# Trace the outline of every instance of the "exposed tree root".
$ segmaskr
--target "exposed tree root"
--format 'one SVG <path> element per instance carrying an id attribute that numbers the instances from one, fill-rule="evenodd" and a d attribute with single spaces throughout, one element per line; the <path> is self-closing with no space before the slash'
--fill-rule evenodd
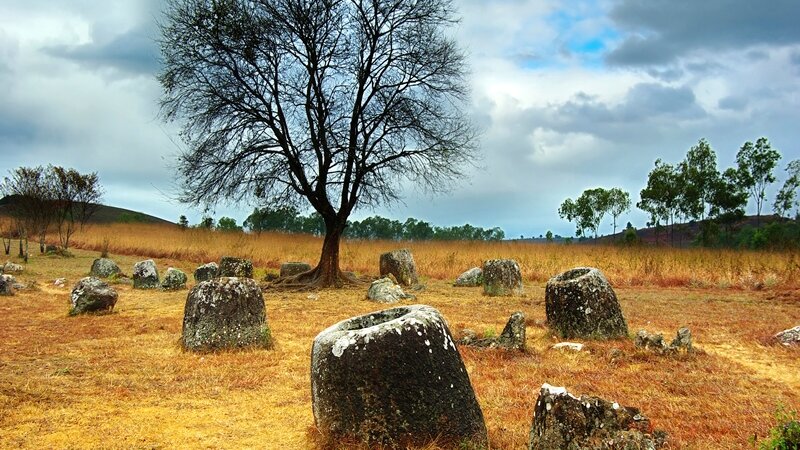
<path id="1" fill-rule="evenodd" d="M 365 281 L 356 277 L 351 273 L 347 272 L 343 272 L 337 269 L 333 275 L 325 276 L 316 268 L 310 271 L 290 276 L 279 278 L 267 285 L 266 288 L 271 290 L 294 291 L 294 292 L 313 291 L 329 288 L 342 288 L 365 285 Z"/>

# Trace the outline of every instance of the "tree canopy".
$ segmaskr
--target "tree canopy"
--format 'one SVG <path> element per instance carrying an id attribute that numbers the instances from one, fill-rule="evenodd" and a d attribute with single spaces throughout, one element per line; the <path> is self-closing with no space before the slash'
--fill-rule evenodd
<path id="1" fill-rule="evenodd" d="M 356 207 L 398 200 L 403 179 L 433 191 L 444 190 L 462 175 L 462 168 L 473 159 L 477 134 L 463 112 L 467 94 L 465 56 L 445 30 L 458 20 L 452 0 L 377 0 L 369 2 L 338 0 L 315 1 L 293 0 L 168 0 L 160 31 L 163 69 L 158 78 L 163 88 L 162 111 L 166 120 L 182 120 L 186 149 L 177 165 L 184 189 L 180 199 L 194 205 L 207 205 L 221 201 L 252 201 L 273 206 L 308 204 L 322 217 L 326 235 L 318 267 L 297 279 L 325 286 L 343 282 L 338 265 L 339 242 L 348 218 Z"/>

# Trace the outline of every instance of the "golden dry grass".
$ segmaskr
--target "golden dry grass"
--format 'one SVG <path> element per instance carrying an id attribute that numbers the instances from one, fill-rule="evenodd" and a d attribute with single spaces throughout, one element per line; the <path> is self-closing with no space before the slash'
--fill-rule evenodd
<path id="1" fill-rule="evenodd" d="M 493 449 L 524 449 L 540 384 L 564 385 L 577 394 L 592 394 L 641 408 L 657 427 L 670 433 L 670 448 L 722 449 L 748 448 L 751 435 L 766 436 L 778 403 L 800 410 L 800 350 L 764 344 L 772 333 L 800 323 L 800 294 L 795 283 L 794 254 L 689 251 L 463 243 L 410 243 L 428 287 L 416 300 L 440 309 L 454 333 L 463 328 L 500 331 L 512 311 L 523 310 L 528 318 L 528 354 L 460 348 L 482 408 Z M 67 317 L 69 289 L 52 287 L 52 279 L 67 276 L 70 286 L 87 273 L 96 250 L 75 250 L 76 257 L 66 259 L 35 255 L 19 279 L 37 282 L 39 288 L 0 299 L 0 447 L 9 448 L 317 448 L 319 440 L 311 415 L 309 369 L 311 341 L 320 330 L 342 319 L 382 308 L 363 299 L 365 288 L 296 293 L 266 290 L 265 298 L 276 349 L 199 355 L 182 352 L 178 344 L 186 292 L 134 291 L 127 285 L 117 285 L 120 296 L 113 315 Z M 544 279 L 574 265 L 595 265 L 610 275 L 632 332 L 640 328 L 672 334 L 682 324 L 691 327 L 699 353 L 690 356 L 658 357 L 635 350 L 630 340 L 587 342 L 588 351 L 576 354 L 548 349 L 556 341 L 544 326 Z M 320 241 L 304 237 L 275 235 L 249 236 L 128 226 L 95 227 L 75 240 L 84 248 L 98 248 L 106 236 L 111 240 L 111 255 L 128 274 L 135 261 L 154 256 L 161 271 L 172 265 L 189 272 L 198 264 L 228 254 L 251 257 L 261 269 L 274 269 L 282 260 L 316 260 Z M 450 287 L 451 277 L 489 257 L 515 257 L 525 269 L 526 298 L 487 298 L 478 289 Z M 400 244 L 351 242 L 344 245 L 343 268 L 376 276 L 378 254 Z M 646 275 L 641 266 L 659 266 L 659 275 Z M 613 360 L 608 354 L 617 347 L 625 356 Z M 730 270 L 730 279 L 715 273 Z"/>

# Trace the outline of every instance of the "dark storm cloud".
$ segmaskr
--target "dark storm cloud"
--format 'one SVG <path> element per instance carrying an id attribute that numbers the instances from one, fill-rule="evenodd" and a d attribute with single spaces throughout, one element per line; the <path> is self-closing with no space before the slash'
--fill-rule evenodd
<path id="1" fill-rule="evenodd" d="M 158 69 L 158 47 L 151 27 L 141 26 L 118 35 L 105 42 L 93 42 L 89 44 L 70 46 L 65 45 L 48 47 L 44 49 L 45 53 L 57 57 L 68 59 L 90 69 L 111 69 L 130 74 L 152 76 Z"/>
<path id="2" fill-rule="evenodd" d="M 611 10 L 610 17 L 618 26 L 629 33 L 618 47 L 609 52 L 606 59 L 611 65 L 635 66 L 666 65 L 694 51 L 705 49 L 718 51 L 744 48 L 755 45 L 786 45 L 800 42 L 800 27 L 797 22 L 800 15 L 800 2 L 796 0 L 775 0 L 767 2 L 755 2 L 751 0 L 622 0 Z"/>

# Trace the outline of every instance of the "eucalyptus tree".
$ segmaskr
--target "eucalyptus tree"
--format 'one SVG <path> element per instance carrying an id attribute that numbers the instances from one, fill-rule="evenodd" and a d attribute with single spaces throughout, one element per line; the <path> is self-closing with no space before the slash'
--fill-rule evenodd
<path id="1" fill-rule="evenodd" d="M 450 34 L 450 27 L 458 22 L 453 0 L 168 0 L 160 28 L 163 68 L 158 77 L 163 89 L 162 114 L 167 121 L 180 120 L 186 149 L 179 157 L 178 169 L 183 188 L 180 200 L 202 207 L 221 202 L 252 202 L 271 206 L 308 204 L 324 220 L 325 234 L 319 264 L 311 271 L 299 276 L 291 282 L 321 286 L 339 285 L 348 281 L 339 268 L 339 243 L 349 216 L 356 208 L 397 201 L 403 180 L 438 193 L 463 176 L 463 168 L 474 159 L 478 134 L 467 118 L 466 58 Z"/>
<path id="2" fill-rule="evenodd" d="M 664 163 L 661 159 L 657 159 L 654 167 L 648 175 L 647 186 L 640 191 L 640 200 L 636 206 L 650 215 L 652 224 L 658 231 L 658 225 L 663 220 L 666 225 L 673 226 L 675 218 L 680 209 L 680 199 L 682 188 L 680 181 L 680 173 L 674 165 Z M 674 231 L 671 227 L 672 240 L 674 241 Z"/>
<path id="3" fill-rule="evenodd" d="M 587 230 L 591 230 L 597 239 L 599 227 L 605 214 L 609 211 L 610 202 L 609 191 L 602 188 L 586 189 L 575 201 L 568 197 L 561 205 L 558 212 L 560 217 L 576 224 L 576 236 L 584 236 Z"/>
<path id="4" fill-rule="evenodd" d="M 793 208 L 797 208 L 800 204 L 797 197 L 797 190 L 800 185 L 800 160 L 793 160 L 786 166 L 787 178 L 777 194 L 773 205 L 773 209 L 778 216 L 783 216 Z"/>
<path id="5" fill-rule="evenodd" d="M 750 197 L 755 201 L 757 210 L 757 217 L 760 223 L 760 216 L 766 196 L 766 187 L 775 181 L 774 169 L 781 157 L 780 153 L 772 148 L 767 138 L 761 136 L 754 145 L 751 141 L 746 141 L 737 153 L 736 158 L 740 183 L 748 192 Z"/>

